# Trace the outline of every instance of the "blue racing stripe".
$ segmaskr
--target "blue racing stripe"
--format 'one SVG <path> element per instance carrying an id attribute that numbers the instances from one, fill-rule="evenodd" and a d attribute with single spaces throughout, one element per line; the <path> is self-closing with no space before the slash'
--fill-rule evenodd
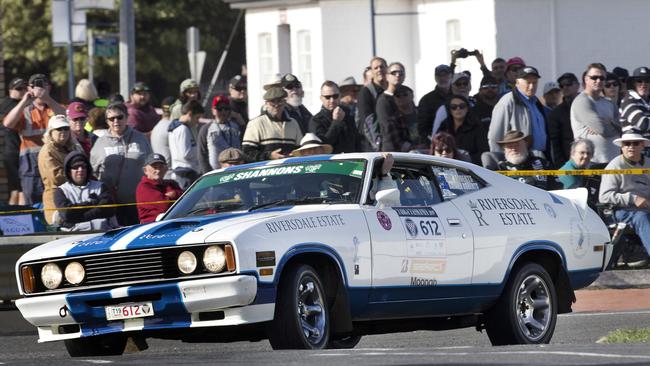
<path id="1" fill-rule="evenodd" d="M 177 283 L 168 283 L 156 285 L 131 287 L 128 291 L 129 296 L 141 296 L 151 294 L 160 294 L 161 299 L 153 302 L 154 312 L 154 316 L 144 318 L 144 330 L 172 328 L 186 328 L 191 326 L 191 316 L 183 304 L 183 298 Z"/>

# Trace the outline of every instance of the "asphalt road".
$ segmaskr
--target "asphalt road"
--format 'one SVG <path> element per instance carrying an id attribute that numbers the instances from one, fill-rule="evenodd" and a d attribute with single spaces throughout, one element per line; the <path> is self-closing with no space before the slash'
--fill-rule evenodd
<path id="1" fill-rule="evenodd" d="M 548 365 L 608 365 L 613 364 L 650 365 L 650 348 L 646 344 L 614 345 L 598 344 L 594 342 L 611 331 L 620 328 L 650 327 L 650 310 L 626 312 L 592 313 L 578 313 L 560 316 L 552 343 L 544 346 L 523 346 L 491 347 L 486 335 L 471 329 L 435 332 L 423 331 L 365 337 L 354 350 L 299 351 L 272 351 L 268 342 L 240 342 L 225 344 L 188 344 L 176 341 L 148 340 L 149 349 L 143 352 L 114 357 L 70 359 L 62 343 L 36 344 L 37 338 L 15 311 L 0 311 L 0 343 L 0 365 L 73 365 L 80 364 L 151 365 L 207 364 L 242 365 L 371 365 L 416 364 L 498 365 L 507 364 Z"/>

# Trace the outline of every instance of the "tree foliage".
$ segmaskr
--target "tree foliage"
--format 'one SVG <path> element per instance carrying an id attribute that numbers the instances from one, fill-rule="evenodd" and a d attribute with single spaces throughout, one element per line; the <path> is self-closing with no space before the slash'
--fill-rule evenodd
<path id="1" fill-rule="evenodd" d="M 186 29 L 192 25 L 200 30 L 200 48 L 207 53 L 202 80 L 204 86 L 209 83 L 239 12 L 218 0 L 134 0 L 136 38 L 136 79 L 149 84 L 158 100 L 167 95 L 176 95 L 181 81 L 190 76 L 186 45 Z M 67 81 L 67 52 L 65 47 L 52 47 L 51 0 L 0 0 L 0 24 L 4 41 L 4 62 L 6 81 L 16 76 L 26 77 L 37 72 L 49 74 L 56 88 L 54 93 L 62 100 L 66 99 Z M 225 80 L 240 72 L 245 59 L 243 20 L 240 25 L 219 78 Z M 87 21 L 94 32 L 119 33 L 119 0 L 114 11 L 94 10 L 87 12 Z M 94 76 L 96 81 L 105 80 L 111 84 L 113 92 L 119 92 L 119 63 L 117 55 L 115 58 L 95 58 Z M 74 50 L 75 80 L 86 77 L 88 72 L 87 46 L 77 46 Z"/>

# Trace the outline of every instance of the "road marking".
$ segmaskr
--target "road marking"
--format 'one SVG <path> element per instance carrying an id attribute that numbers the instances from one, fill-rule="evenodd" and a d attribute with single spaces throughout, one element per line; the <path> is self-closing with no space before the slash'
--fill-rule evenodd
<path id="1" fill-rule="evenodd" d="M 317 357 L 328 356 L 333 356 L 337 357 L 344 356 L 392 356 L 396 355 L 405 356 L 479 356 L 483 355 L 487 356 L 492 355 L 523 355 L 530 354 L 568 356 L 590 357 L 603 358 L 617 358 L 640 359 L 650 359 L 650 355 L 628 355 L 585 352 L 553 351 L 543 350 L 545 351 L 505 351 L 483 352 L 356 352 L 351 350 L 349 354 L 341 353 L 320 353 L 312 355 Z"/>
<path id="2" fill-rule="evenodd" d="M 650 314 L 650 310 L 646 310 L 644 311 L 630 311 L 608 312 L 604 312 L 576 313 L 560 314 L 557 316 L 561 317 L 584 316 L 599 316 L 626 315 L 633 315 L 646 314 Z"/>

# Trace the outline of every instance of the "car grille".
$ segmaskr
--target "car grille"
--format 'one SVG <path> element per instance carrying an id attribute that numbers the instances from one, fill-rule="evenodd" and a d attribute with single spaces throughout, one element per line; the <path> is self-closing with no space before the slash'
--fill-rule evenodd
<path id="1" fill-rule="evenodd" d="M 151 252 L 129 253 L 122 253 L 118 255 L 107 256 L 84 259 L 83 264 L 86 270 L 86 276 L 85 285 L 90 286 L 133 281 L 165 278 L 165 273 L 163 259 L 163 254 L 159 251 Z"/>

